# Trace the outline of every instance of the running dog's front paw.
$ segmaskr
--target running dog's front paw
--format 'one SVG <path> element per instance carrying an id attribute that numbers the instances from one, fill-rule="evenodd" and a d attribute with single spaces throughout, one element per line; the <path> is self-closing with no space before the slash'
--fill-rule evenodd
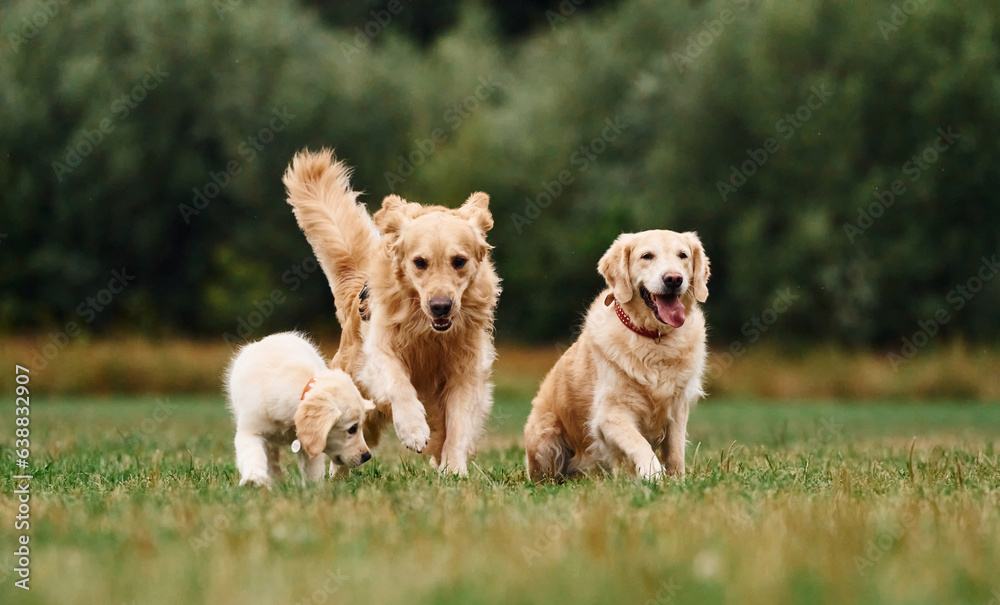
<path id="1" fill-rule="evenodd" d="M 406 447 L 418 453 L 422 452 L 427 445 L 430 437 L 430 429 L 425 419 L 419 416 L 412 418 L 405 418 L 401 415 L 397 415 L 394 411 L 394 426 L 397 436 L 402 444 Z"/>
<path id="2" fill-rule="evenodd" d="M 647 462 L 643 464 L 637 464 L 636 471 L 637 475 L 642 479 L 651 480 L 655 480 L 661 477 L 664 473 L 664 469 L 654 453 Z"/>
<path id="3" fill-rule="evenodd" d="M 467 463 L 466 456 L 453 453 L 449 453 L 447 448 L 446 448 L 438 467 L 441 473 L 450 473 L 462 477 L 468 476 Z"/>

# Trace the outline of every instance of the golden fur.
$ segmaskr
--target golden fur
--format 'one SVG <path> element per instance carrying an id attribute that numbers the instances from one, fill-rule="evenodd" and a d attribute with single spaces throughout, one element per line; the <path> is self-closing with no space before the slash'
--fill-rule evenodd
<path id="1" fill-rule="evenodd" d="M 377 444 L 382 427 L 391 419 L 400 441 L 408 448 L 428 455 L 441 470 L 466 475 L 468 462 L 492 405 L 492 386 L 489 379 L 495 352 L 493 344 L 493 315 L 500 290 L 485 234 L 493 225 L 486 193 L 474 193 L 457 209 L 409 203 L 395 195 L 387 196 L 372 219 L 349 185 L 349 169 L 328 150 L 298 152 L 284 176 L 289 202 L 331 285 L 342 332 L 341 347 L 330 365 L 349 372 L 363 392 L 374 400 L 378 409 L 366 419 L 365 432 L 370 444 Z M 366 304 L 371 319 L 362 321 L 359 294 L 367 281 L 369 294 Z"/>
<path id="2" fill-rule="evenodd" d="M 698 305 L 708 297 L 709 261 L 695 232 L 649 231 L 619 236 L 597 265 L 609 288 L 601 293 L 589 308 L 581 335 L 554 366 L 541 385 L 525 428 L 528 473 L 533 482 L 584 472 L 596 465 L 609 470 L 619 466 L 646 479 L 662 474 L 683 475 L 687 420 L 690 408 L 703 394 L 702 377 L 706 363 L 706 329 L 704 316 Z M 616 315 L 615 300 L 638 328 L 661 333 L 657 339 L 635 334 Z M 663 317 L 681 325 L 673 327 L 654 313 L 654 307 Z M 657 458 L 654 448 L 659 450 L 663 463 Z"/>

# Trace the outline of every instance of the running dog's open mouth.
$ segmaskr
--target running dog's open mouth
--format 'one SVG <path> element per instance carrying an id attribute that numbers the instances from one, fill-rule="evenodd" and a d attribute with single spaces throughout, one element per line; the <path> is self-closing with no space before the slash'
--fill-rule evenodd
<path id="1" fill-rule="evenodd" d="M 685 321 L 685 309 L 677 294 L 653 294 L 643 286 L 639 287 L 640 294 L 645 304 L 651 309 L 658 320 L 675 328 L 681 327 Z"/>
<path id="2" fill-rule="evenodd" d="M 431 320 L 431 323 L 434 330 L 442 332 L 448 330 L 452 325 L 452 319 L 445 317 L 441 318 L 436 318 Z"/>
<path id="3" fill-rule="evenodd" d="M 335 464 L 342 466 L 344 465 L 344 462 L 341 456 L 337 455 L 338 456 L 334 456 L 333 460 Z"/>

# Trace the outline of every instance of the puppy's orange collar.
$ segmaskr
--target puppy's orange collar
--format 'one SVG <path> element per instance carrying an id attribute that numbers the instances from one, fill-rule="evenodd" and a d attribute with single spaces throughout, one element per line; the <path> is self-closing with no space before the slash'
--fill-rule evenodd
<path id="1" fill-rule="evenodd" d="M 305 387 L 302 393 L 300 400 L 304 400 L 305 395 L 311 390 L 316 383 L 316 378 L 311 378 Z"/>
<path id="2" fill-rule="evenodd" d="M 625 312 L 616 299 L 614 300 L 615 313 L 623 325 L 638 335 L 653 339 L 659 342 L 661 335 L 658 331 L 654 331 L 636 326 Z"/>

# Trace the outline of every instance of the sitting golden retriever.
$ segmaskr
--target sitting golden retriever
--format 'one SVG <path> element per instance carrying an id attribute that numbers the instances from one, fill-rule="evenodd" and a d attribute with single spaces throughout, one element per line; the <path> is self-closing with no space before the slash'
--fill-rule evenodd
<path id="1" fill-rule="evenodd" d="M 330 365 L 348 372 L 368 398 L 374 399 L 377 409 L 366 418 L 365 435 L 370 444 L 377 444 L 382 427 L 391 419 L 400 441 L 408 448 L 429 455 L 440 470 L 467 475 L 467 462 L 492 406 L 493 320 L 500 289 L 485 235 L 493 226 L 486 193 L 473 193 L 459 209 L 409 203 L 395 195 L 387 196 L 373 218 L 359 202 L 349 183 L 349 169 L 327 149 L 316 153 L 298 152 L 283 179 L 295 215 L 331 285 L 342 330 L 341 347 Z"/>
<path id="2" fill-rule="evenodd" d="M 533 482 L 585 472 L 596 464 L 608 470 L 621 465 L 646 480 L 661 474 L 683 475 L 687 420 L 691 406 L 703 395 L 702 378 L 706 365 L 706 323 L 698 304 L 708 298 L 709 261 L 696 234 L 659 230 L 621 235 L 600 260 L 597 268 L 609 286 L 590 306 L 580 337 L 564 354 L 543 381 L 525 428 L 528 474 Z M 659 450 L 663 461 L 658 460 L 654 448 Z"/>

